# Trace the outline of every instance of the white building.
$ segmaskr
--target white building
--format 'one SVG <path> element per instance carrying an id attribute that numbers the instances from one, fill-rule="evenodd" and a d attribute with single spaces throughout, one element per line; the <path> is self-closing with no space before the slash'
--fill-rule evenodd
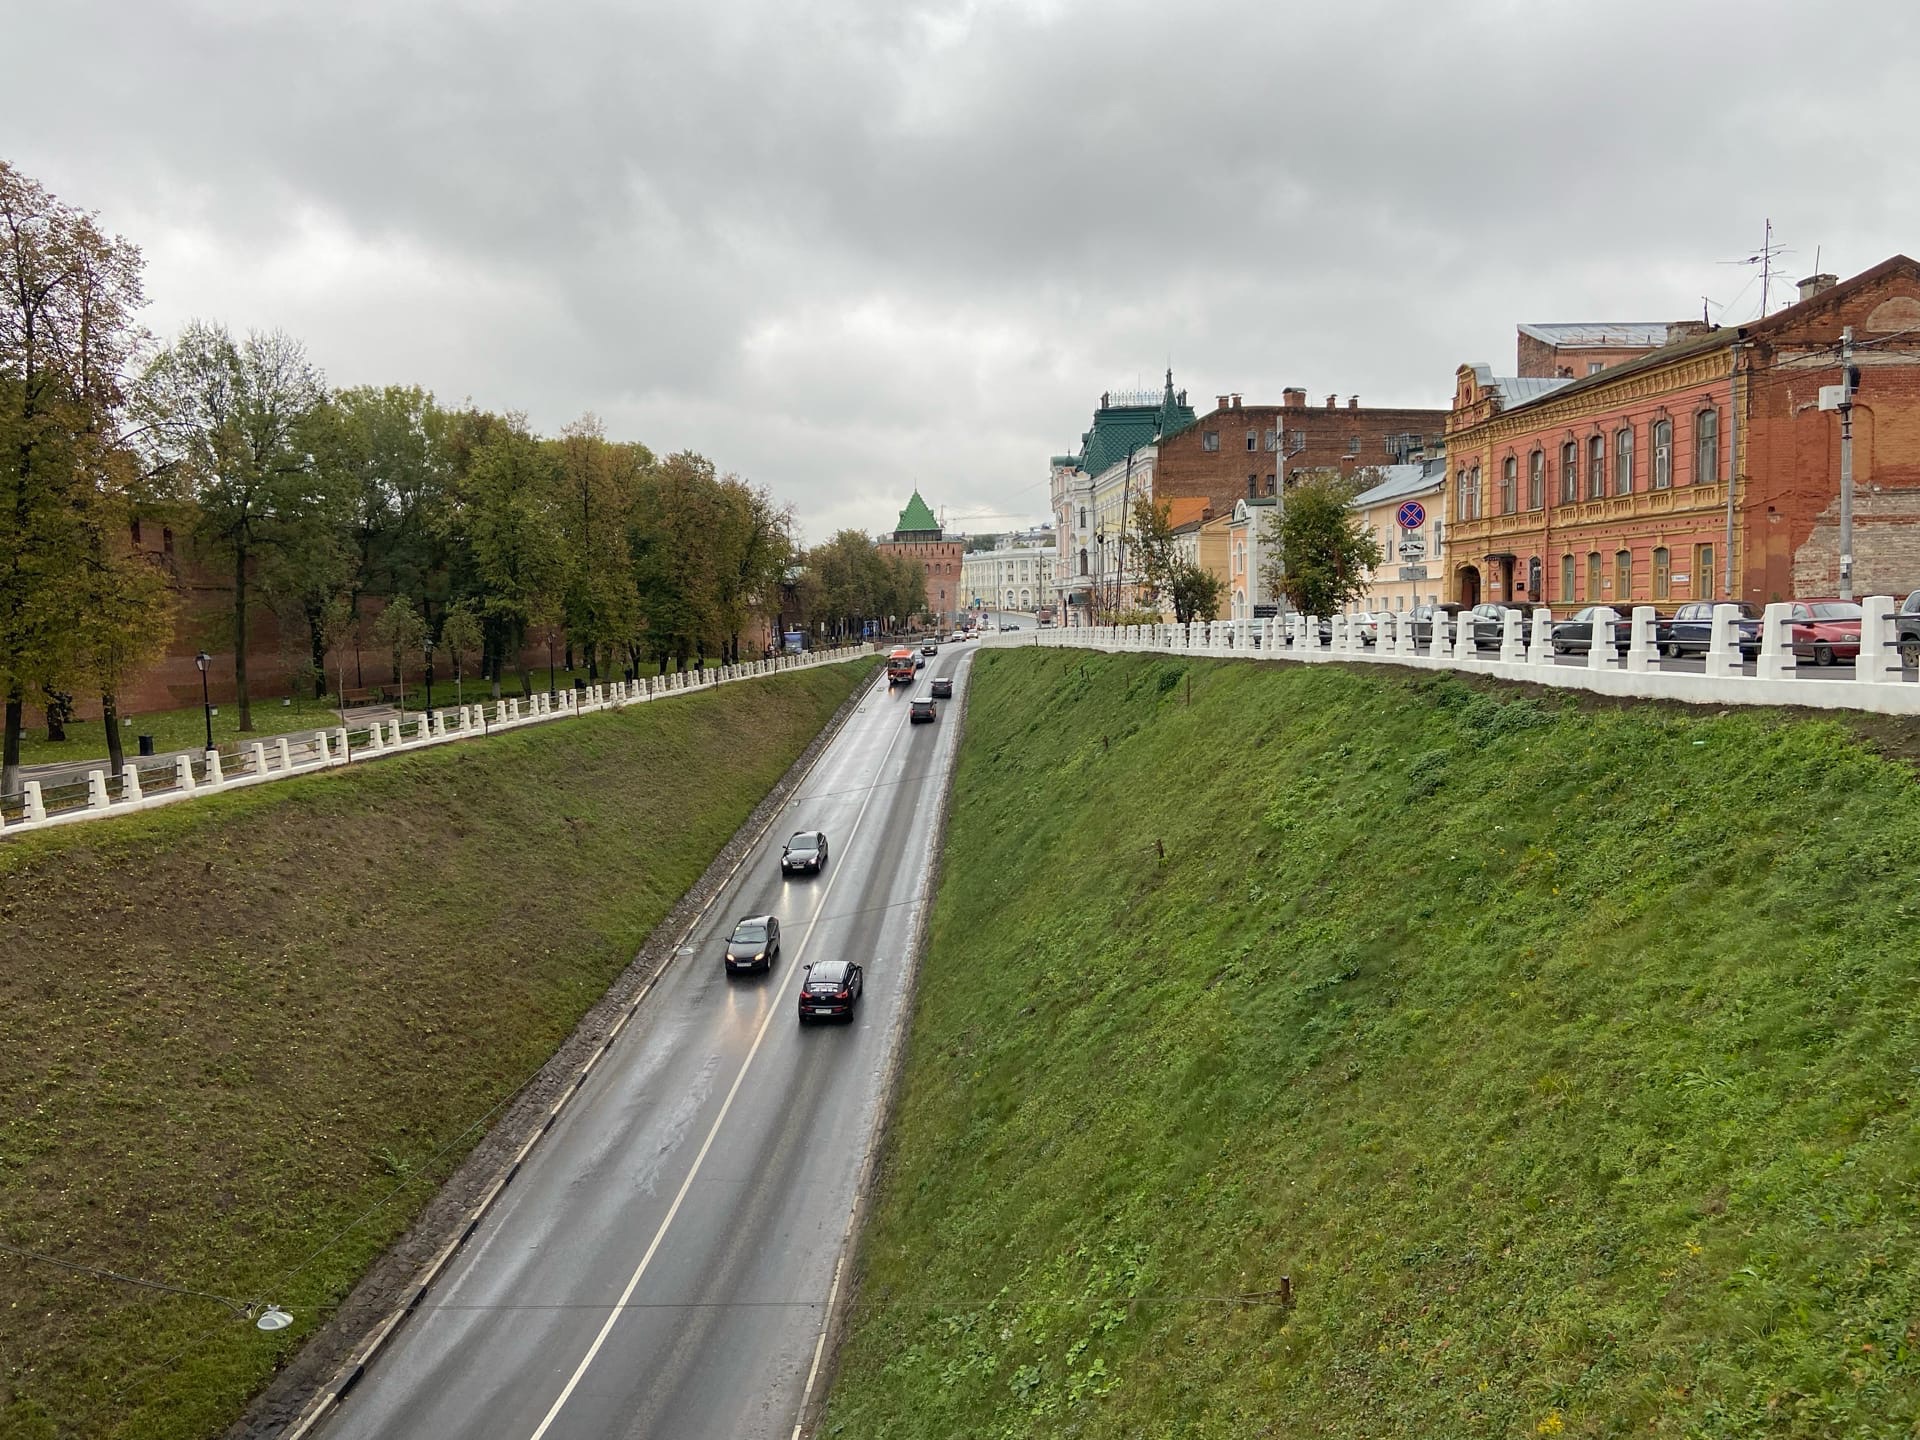
<path id="1" fill-rule="evenodd" d="M 1058 603 L 1054 592 L 1057 549 L 1024 536 L 1008 536 L 993 550 L 967 553 L 962 560 L 962 600 L 970 608 L 989 608 L 1030 613 L 1042 607 Z"/>
<path id="2" fill-rule="evenodd" d="M 1273 599 L 1263 572 L 1266 549 L 1270 548 L 1269 523 L 1275 512 L 1275 499 L 1270 496 L 1237 499 L 1228 526 L 1228 574 L 1227 617 L 1236 621 L 1250 620 L 1263 613 Z"/>
<path id="3" fill-rule="evenodd" d="M 1368 588 L 1357 604 L 1366 610 L 1408 611 L 1422 604 L 1436 603 L 1443 593 L 1447 562 L 1444 529 L 1446 465 L 1444 453 L 1416 463 L 1384 467 L 1378 482 L 1351 501 L 1362 522 L 1381 544 L 1382 564 L 1368 575 Z"/>

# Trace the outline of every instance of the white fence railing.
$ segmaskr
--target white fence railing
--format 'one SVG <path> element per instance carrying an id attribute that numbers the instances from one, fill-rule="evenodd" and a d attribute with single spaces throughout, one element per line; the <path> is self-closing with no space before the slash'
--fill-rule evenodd
<path id="1" fill-rule="evenodd" d="M 1296 614 L 1280 619 L 1139 626 L 1086 626 L 987 636 L 986 644 L 1004 646 L 1030 644 L 1110 651 L 1134 651 L 1316 662 L 1381 663 L 1468 672 L 1622 697 L 1714 704 L 1786 705 L 1904 715 L 1920 715 L 1920 679 L 1902 668 L 1891 596 L 1871 596 L 1862 601 L 1860 651 L 1850 676 L 1830 668 L 1798 668 L 1791 644 L 1790 605 L 1782 602 L 1766 606 L 1752 673 L 1746 671 L 1733 609 L 1715 610 L 1704 658 L 1665 660 L 1656 649 L 1653 607 L 1635 607 L 1630 614 L 1630 643 L 1624 651 L 1607 643 L 1591 644 L 1578 663 L 1566 663 L 1554 652 L 1552 611 L 1506 612 L 1497 651 L 1482 651 L 1472 634 L 1444 613 L 1420 624 L 1418 641 L 1411 613 L 1380 614 L 1376 643 L 1367 645 L 1345 615 L 1326 621 Z M 1612 636 L 1621 615 L 1603 606 L 1594 612 L 1590 636 Z"/>
<path id="2" fill-rule="evenodd" d="M 300 738 L 274 737 L 253 741 L 234 751 L 177 756 L 144 765 L 129 761 L 116 776 L 103 768 L 91 771 L 84 779 L 47 787 L 32 779 L 0 809 L 0 836 L 12 836 L 59 825 L 99 819 L 442 744 L 479 739 L 494 733 L 713 688 L 719 685 L 856 659 L 872 653 L 867 647 L 852 646 L 628 681 L 604 682 L 584 687 L 446 708 L 357 726 L 328 728 Z"/>

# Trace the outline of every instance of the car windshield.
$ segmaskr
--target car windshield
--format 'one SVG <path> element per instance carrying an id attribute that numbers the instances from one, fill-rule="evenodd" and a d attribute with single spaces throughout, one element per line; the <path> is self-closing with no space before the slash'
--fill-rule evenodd
<path id="1" fill-rule="evenodd" d="M 822 989 L 837 989 L 845 982 L 845 962 L 824 962 L 814 966 L 808 978 L 809 988 Z"/>
<path id="2" fill-rule="evenodd" d="M 1751 619 L 1757 619 L 1761 618 L 1760 612 L 1755 606 L 1748 602 L 1725 601 L 1716 603 L 1711 609 L 1732 609 L 1742 618 Z M 1712 614 L 1710 609 L 1707 614 Z"/>
<path id="3" fill-rule="evenodd" d="M 1814 618 L 1822 620 L 1859 620 L 1862 616 L 1862 610 L 1859 605 L 1849 602 L 1823 602 L 1814 604 L 1810 608 Z"/>
<path id="4" fill-rule="evenodd" d="M 766 941 L 768 934 L 767 927 L 760 923 L 738 925 L 732 938 L 735 943 L 751 943 L 756 944 Z"/>
<path id="5" fill-rule="evenodd" d="M 792 837 L 788 843 L 788 849 L 792 852 L 813 852 L 817 847 L 817 837 L 813 834 L 800 834 Z"/>

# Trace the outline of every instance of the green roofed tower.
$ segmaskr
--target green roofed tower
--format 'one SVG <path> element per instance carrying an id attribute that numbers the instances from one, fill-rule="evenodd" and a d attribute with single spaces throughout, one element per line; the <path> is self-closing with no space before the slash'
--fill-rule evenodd
<path id="1" fill-rule="evenodd" d="M 933 512 L 916 489 L 905 508 L 901 511 L 894 533 L 894 539 L 901 542 L 918 541 L 940 541 L 943 537 L 943 530 Z"/>

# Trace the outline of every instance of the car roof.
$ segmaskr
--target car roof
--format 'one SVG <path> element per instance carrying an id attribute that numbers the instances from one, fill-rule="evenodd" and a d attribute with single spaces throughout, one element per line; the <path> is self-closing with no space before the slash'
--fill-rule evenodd
<path id="1" fill-rule="evenodd" d="M 789 845 L 796 841 L 803 841 L 813 842 L 820 838 L 820 832 L 814 831 L 800 831 L 790 836 Z"/>
<path id="2" fill-rule="evenodd" d="M 736 922 L 735 930 L 751 925 L 767 926 L 775 923 L 775 917 L 770 914 L 762 914 L 743 917 L 739 918 Z"/>
<path id="3" fill-rule="evenodd" d="M 809 967 L 808 976 L 809 980 L 824 980 L 829 981 L 842 978 L 851 962 L 843 960 L 830 960 L 817 962 Z"/>

